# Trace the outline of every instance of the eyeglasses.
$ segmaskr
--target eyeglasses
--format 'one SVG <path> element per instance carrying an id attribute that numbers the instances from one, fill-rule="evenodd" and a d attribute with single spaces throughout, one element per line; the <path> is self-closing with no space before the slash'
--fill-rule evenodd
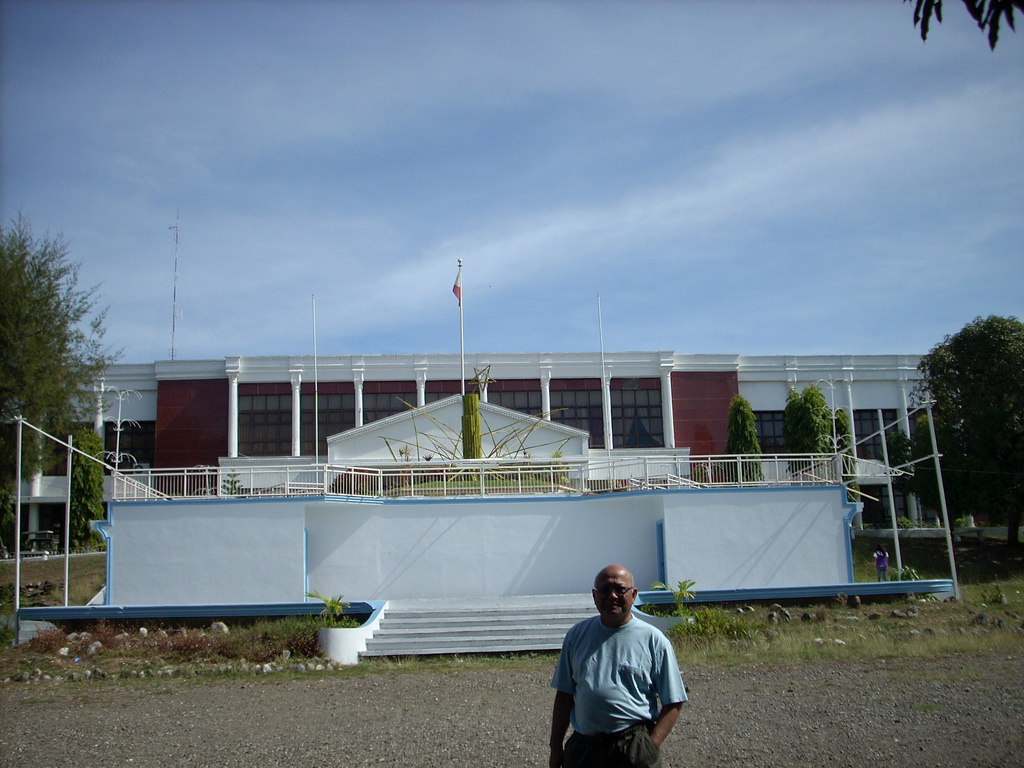
<path id="1" fill-rule="evenodd" d="M 599 588 L 595 588 L 594 591 L 595 592 L 603 597 L 607 597 L 613 595 L 621 597 L 633 591 L 636 587 L 630 587 L 614 585 L 607 585 Z"/>

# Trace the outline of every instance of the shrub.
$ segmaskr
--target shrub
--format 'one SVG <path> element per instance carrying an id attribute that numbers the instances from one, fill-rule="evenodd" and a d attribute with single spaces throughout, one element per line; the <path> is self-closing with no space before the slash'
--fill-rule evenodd
<path id="1" fill-rule="evenodd" d="M 730 614 L 721 609 L 713 607 L 698 607 L 691 612 L 694 621 L 681 623 L 670 630 L 670 637 L 700 642 L 719 639 L 734 640 L 752 640 L 762 635 L 767 629 L 767 625 L 761 622 L 750 621 Z"/>

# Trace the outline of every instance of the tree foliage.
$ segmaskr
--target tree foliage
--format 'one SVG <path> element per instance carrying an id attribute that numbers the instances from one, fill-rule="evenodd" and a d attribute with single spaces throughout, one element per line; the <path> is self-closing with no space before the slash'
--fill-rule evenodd
<path id="1" fill-rule="evenodd" d="M 103 346 L 103 311 L 88 319 L 96 304 L 96 287 L 83 289 L 78 286 L 80 265 L 69 261 L 67 247 L 61 237 L 36 239 L 27 220 L 20 216 L 6 228 L 0 227 L 0 417 L 5 423 L 20 415 L 40 427 L 57 434 L 66 434 L 71 426 L 85 417 L 85 409 L 92 406 L 81 398 L 82 391 L 89 391 L 115 356 L 108 354 Z"/>
<path id="2" fill-rule="evenodd" d="M 1024 12 L 1024 0 L 961 0 L 968 12 L 983 32 L 987 32 L 990 49 L 994 50 L 998 40 L 1002 19 L 1015 31 L 1014 9 Z M 915 0 L 914 25 L 920 29 L 922 40 L 926 40 L 930 29 L 930 24 L 933 17 L 937 22 L 942 23 L 943 0 Z"/>
<path id="3" fill-rule="evenodd" d="M 809 384 L 799 394 L 794 388 L 788 393 L 784 416 L 783 432 L 787 453 L 832 453 L 833 449 L 831 437 L 832 433 L 831 413 L 820 389 L 814 384 Z"/>
<path id="4" fill-rule="evenodd" d="M 762 452 L 757 435 L 755 414 L 749 402 L 740 395 L 735 395 L 729 406 L 727 427 L 728 435 L 725 452 L 730 455 L 758 455 Z M 763 480 L 763 470 L 760 462 L 745 462 L 743 464 L 743 480 L 747 482 L 755 482 Z"/>
<path id="5" fill-rule="evenodd" d="M 71 501 L 69 538 L 71 547 L 81 547 L 99 543 L 100 537 L 91 527 L 91 521 L 104 519 L 104 475 L 102 465 L 76 453 L 72 458 L 71 481 Z M 89 427 L 79 427 L 75 433 L 73 444 L 75 448 L 96 459 L 102 460 L 103 444 L 99 436 Z"/>
<path id="6" fill-rule="evenodd" d="M 29 222 L 21 215 L 6 228 L 0 225 L 0 480 L 9 493 L 13 489 L 15 466 L 14 425 L 10 422 L 18 415 L 53 435 L 71 434 L 76 423 L 87 419 L 86 411 L 93 405 L 81 395 L 89 391 L 115 357 L 103 348 L 103 312 L 94 313 L 97 288 L 79 288 L 79 265 L 68 260 L 68 248 L 61 237 L 35 239 Z M 33 431 L 26 430 L 23 451 L 23 466 L 26 477 L 40 470 L 47 453 Z M 13 521 L 13 511 L 9 500 L 5 512 Z"/>
<path id="7" fill-rule="evenodd" d="M 977 318 L 956 334 L 948 336 L 922 359 L 919 368 L 922 378 L 917 397 L 934 400 L 933 413 L 948 505 L 953 516 L 987 513 L 993 520 L 1005 520 L 1010 530 L 1009 543 L 1017 546 L 1024 488 L 1024 325 L 1016 318 L 991 316 L 985 319 Z M 930 454 L 930 446 L 923 444 L 928 431 L 925 424 L 925 436 L 919 428 L 915 456 Z M 922 495 L 929 493 L 925 487 L 921 487 Z M 926 504 L 933 500 L 925 495 Z"/>

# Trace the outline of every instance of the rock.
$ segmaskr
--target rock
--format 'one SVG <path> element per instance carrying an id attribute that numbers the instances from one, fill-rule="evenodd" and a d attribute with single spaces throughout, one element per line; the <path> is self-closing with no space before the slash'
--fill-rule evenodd
<path id="1" fill-rule="evenodd" d="M 228 634 L 229 630 L 227 626 L 224 622 L 216 621 L 211 624 L 209 630 L 211 634 Z"/>
<path id="2" fill-rule="evenodd" d="M 871 612 L 873 613 L 869 614 L 868 619 L 874 621 L 878 620 L 882 618 L 882 614 L 879 612 Z"/>
<path id="3" fill-rule="evenodd" d="M 803 612 L 801 616 L 801 621 L 805 622 L 809 622 L 813 619 L 812 615 L 808 612 Z"/>
<path id="4" fill-rule="evenodd" d="M 907 614 L 905 612 L 898 610 L 892 610 L 889 615 L 893 618 L 907 618 Z"/>
<path id="5" fill-rule="evenodd" d="M 846 605 L 848 601 L 848 595 L 840 592 L 836 596 L 835 600 L 838 604 L 842 605 Z"/>
<path id="6" fill-rule="evenodd" d="M 989 618 L 985 612 L 980 612 L 973 618 L 971 623 L 976 625 L 983 626 L 988 626 L 989 622 Z"/>
<path id="7" fill-rule="evenodd" d="M 286 661 L 290 658 L 291 654 L 290 650 L 285 649 L 281 652 L 280 657 L 282 660 Z"/>
<path id="8" fill-rule="evenodd" d="M 143 637 L 147 637 L 149 633 L 147 628 L 145 627 L 140 627 L 138 631 L 138 634 Z"/>
<path id="9" fill-rule="evenodd" d="M 86 654 L 92 656 L 99 652 L 103 647 L 103 643 L 99 641 L 95 641 L 89 645 Z"/>
<path id="10" fill-rule="evenodd" d="M 861 604 L 861 599 L 859 595 L 853 595 L 849 597 L 847 604 L 850 608 L 859 608 Z"/>
<path id="11" fill-rule="evenodd" d="M 65 656 L 65 657 L 70 655 L 70 650 L 67 646 L 60 648 L 57 653 L 61 656 Z"/>
<path id="12" fill-rule="evenodd" d="M 786 609 L 782 608 L 781 611 L 781 618 L 785 621 L 791 621 L 792 617 L 791 613 Z"/>
<path id="13" fill-rule="evenodd" d="M 776 611 L 771 611 L 768 615 L 768 623 L 771 625 L 777 625 L 779 622 L 779 615 Z"/>
<path id="14" fill-rule="evenodd" d="M 917 606 L 909 606 L 906 610 L 906 615 L 909 617 L 917 617 L 919 613 Z"/>
<path id="15" fill-rule="evenodd" d="M 77 632 L 73 632 L 66 636 L 69 643 L 73 643 L 77 642 L 79 638 L 79 634 Z"/>

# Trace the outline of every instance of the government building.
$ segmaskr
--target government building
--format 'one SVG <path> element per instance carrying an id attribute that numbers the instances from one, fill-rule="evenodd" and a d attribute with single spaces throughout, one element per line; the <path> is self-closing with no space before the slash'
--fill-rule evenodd
<path id="1" fill-rule="evenodd" d="M 458 354 L 261 357 L 228 357 L 221 360 L 181 360 L 111 366 L 97 390 L 95 422 L 109 452 L 120 452 L 120 467 L 182 468 L 217 465 L 224 458 L 303 457 L 311 461 L 326 461 L 329 437 L 462 392 L 464 371 L 469 392 L 479 387 L 481 400 L 588 432 L 590 454 L 653 452 L 663 449 L 687 449 L 692 457 L 725 453 L 729 403 L 738 394 L 751 403 L 763 454 L 786 453 L 783 430 L 787 392 L 817 384 L 830 407 L 847 411 L 860 459 L 876 460 L 882 457 L 881 427 L 911 431 L 919 355 L 785 356 L 700 355 L 657 352 L 473 354 L 462 360 Z M 889 522 L 888 499 L 883 486 L 863 485 L 864 524 Z M 896 494 L 897 516 L 919 517 L 913 503 Z"/>

